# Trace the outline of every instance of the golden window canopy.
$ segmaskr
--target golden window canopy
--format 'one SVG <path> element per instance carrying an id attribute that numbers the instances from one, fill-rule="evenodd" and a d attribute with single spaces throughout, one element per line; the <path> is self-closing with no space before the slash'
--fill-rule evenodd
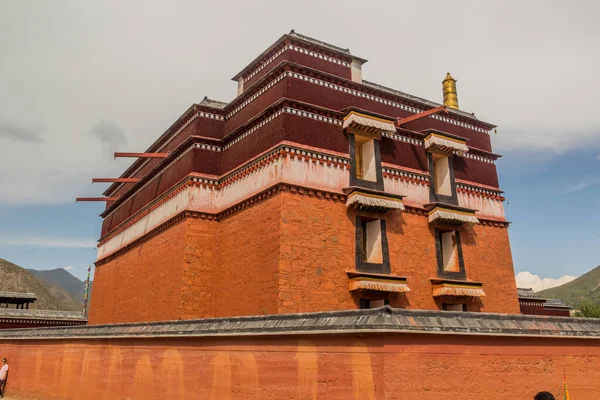
<path id="1" fill-rule="evenodd" d="M 396 129 L 394 121 L 376 116 L 356 111 L 357 110 L 352 110 L 344 117 L 343 128 L 345 129 L 350 128 L 353 130 L 358 130 L 378 134 L 382 131 L 390 133 L 395 133 Z"/>
<path id="2" fill-rule="evenodd" d="M 483 284 L 479 282 L 458 281 L 435 279 L 432 280 L 433 292 L 433 297 L 485 297 L 486 295 L 483 289 Z"/>
<path id="3" fill-rule="evenodd" d="M 405 208 L 402 200 L 403 196 L 389 194 L 384 192 L 369 189 L 354 187 L 351 187 L 343 189 L 347 196 L 346 206 L 348 208 L 352 207 L 358 210 L 365 211 L 380 212 L 384 213 L 394 209 L 404 211 Z"/>
<path id="4" fill-rule="evenodd" d="M 428 219 L 429 223 L 435 223 L 453 225 L 471 224 L 471 225 L 480 223 L 478 219 L 475 215 L 475 210 L 444 204 L 429 204 L 425 206 L 428 210 Z"/>
<path id="5" fill-rule="evenodd" d="M 393 275 L 379 274 L 359 272 L 347 272 L 349 279 L 349 291 L 372 291 L 394 293 L 405 293 L 410 291 L 409 287 L 408 287 L 406 278 Z"/>
<path id="6" fill-rule="evenodd" d="M 423 132 L 426 135 L 424 141 L 425 149 L 429 151 L 433 151 L 449 155 L 455 155 L 462 156 L 469 151 L 466 141 L 467 139 L 456 136 L 445 132 L 434 130 L 428 130 Z"/>

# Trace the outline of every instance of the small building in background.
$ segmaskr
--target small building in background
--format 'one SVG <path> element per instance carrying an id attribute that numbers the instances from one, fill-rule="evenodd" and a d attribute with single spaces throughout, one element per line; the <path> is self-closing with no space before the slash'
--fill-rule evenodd
<path id="1" fill-rule="evenodd" d="M 54 326 L 83 325 L 87 323 L 87 319 L 82 312 L 72 311 L 42 310 L 34 309 L 30 309 L 29 305 L 34 303 L 38 297 L 33 293 L 0 292 L 0 329 L 23 328 Z"/>
<path id="2" fill-rule="evenodd" d="M 37 296 L 33 293 L 2 292 L 0 292 L 0 308 L 8 308 L 25 309 L 29 309 L 29 305 L 34 303 L 37 299 Z"/>
<path id="3" fill-rule="evenodd" d="M 537 295 L 533 292 L 532 288 L 518 288 L 518 295 L 519 303 L 521 314 L 536 315 L 545 315 L 544 304 L 546 300 Z"/>
<path id="4" fill-rule="evenodd" d="M 547 299 L 544 305 L 546 315 L 559 316 L 567 316 L 567 317 L 571 315 L 571 307 L 569 306 L 563 301 L 559 299 Z"/>
<path id="5" fill-rule="evenodd" d="M 557 299 L 546 299 L 539 296 L 530 288 L 518 288 L 518 295 L 521 314 L 534 315 L 569 316 L 571 308 L 561 300 Z"/>

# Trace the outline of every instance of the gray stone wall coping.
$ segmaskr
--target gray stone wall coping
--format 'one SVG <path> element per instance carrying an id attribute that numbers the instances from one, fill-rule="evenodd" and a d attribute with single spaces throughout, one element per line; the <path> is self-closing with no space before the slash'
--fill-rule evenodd
<path id="1" fill-rule="evenodd" d="M 118 338 L 197 337 L 250 336 L 289 335 L 363 333 L 403 333 L 426 334 L 504 336 L 600 339 L 600 319 L 502 314 L 395 309 L 388 306 L 374 309 L 241 317 L 118 324 L 0 330 L 0 339 L 8 340 L 69 338 L 81 340 L 103 338 L 113 339 Z"/>

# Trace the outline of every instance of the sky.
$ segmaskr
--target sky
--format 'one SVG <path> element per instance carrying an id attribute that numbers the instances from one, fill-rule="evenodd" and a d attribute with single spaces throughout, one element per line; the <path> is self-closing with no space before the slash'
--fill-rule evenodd
<path id="1" fill-rule="evenodd" d="M 499 126 L 492 138 L 495 152 L 505 156 L 497 163 L 501 189 L 505 191 L 514 263 L 520 286 L 542 288 L 572 279 L 600 264 L 600 214 L 596 209 L 600 195 L 600 72 L 600 26 L 597 22 L 600 3 L 593 1 L 427 1 L 354 2 L 350 1 L 132 1 L 0 1 L 0 256 L 24 267 L 39 269 L 64 268 L 83 280 L 88 265 L 95 261 L 95 243 L 99 236 L 101 203 L 74 203 L 75 196 L 99 196 L 106 186 L 91 184 L 91 177 L 117 177 L 131 162 L 111 158 L 114 151 L 142 151 L 191 105 L 206 96 L 226 102 L 235 98 L 237 85 L 230 78 L 283 34 L 293 30 L 345 48 L 370 61 L 362 67 L 365 79 L 441 103 L 441 81 L 449 70 L 457 80 L 460 108 Z"/>

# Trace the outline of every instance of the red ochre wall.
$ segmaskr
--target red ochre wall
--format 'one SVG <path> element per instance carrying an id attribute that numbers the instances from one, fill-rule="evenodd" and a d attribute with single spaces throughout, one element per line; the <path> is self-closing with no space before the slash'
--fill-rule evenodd
<path id="1" fill-rule="evenodd" d="M 218 222 L 201 218 L 188 218 L 97 268 L 89 318 L 90 324 L 130 322 L 355 309 L 359 301 L 349 293 L 347 271 L 355 270 L 355 214 L 346 210 L 345 203 L 308 190 L 300 194 L 288 190 L 274 195 L 223 218 Z M 390 299 L 393 307 L 421 309 L 439 309 L 442 305 L 433 301 L 431 279 L 438 277 L 434 233 L 425 216 L 408 212 L 391 212 L 386 215 L 388 244 L 392 274 L 407 277 L 411 292 L 405 295 L 395 295 Z M 460 231 L 467 279 L 483 283 L 487 297 L 467 303 L 468 310 L 519 314 L 519 307 L 507 229 L 480 225 Z"/>
<path id="2" fill-rule="evenodd" d="M 281 197 L 275 196 L 251 206 L 218 222 L 204 218 L 187 218 L 146 241 L 119 255 L 114 259 L 97 267 L 90 306 L 89 323 L 95 324 L 186 319 L 231 316 L 271 314 L 277 313 L 277 281 L 280 241 Z"/>
<path id="3" fill-rule="evenodd" d="M 242 315 L 261 315 L 277 313 L 278 271 L 280 241 L 281 197 L 276 195 L 247 208 L 241 212 L 225 218 L 220 221 L 218 241 L 219 255 L 219 263 L 214 266 L 216 279 L 213 289 L 215 294 L 212 317 L 220 317 Z"/>
<path id="4" fill-rule="evenodd" d="M 219 226 L 218 222 L 204 218 L 190 218 L 185 221 L 185 245 L 183 251 L 183 269 L 181 285 L 180 313 L 176 319 L 191 319 L 213 315 L 213 304 L 216 293 L 213 289 L 215 282 L 216 264 L 218 260 L 218 250 L 216 246 L 216 239 Z"/>
<path id="5" fill-rule="evenodd" d="M 279 313 L 312 312 L 316 311 L 354 309 L 358 308 L 348 290 L 348 278 L 345 271 L 355 269 L 355 231 L 353 217 L 347 214 L 344 202 L 331 199 L 319 198 L 307 191 L 303 194 L 282 193 L 283 201 L 281 233 L 281 248 L 279 306 Z"/>
<path id="6" fill-rule="evenodd" d="M 597 339 L 496 337 L 410 334 L 362 334 L 364 335 L 292 336 L 273 336 L 266 338 L 212 338 L 57 340 L 1 341 L 2 356 L 9 358 L 10 370 L 6 390 L 7 398 L 16 399 L 219 399 L 299 399 L 418 399 L 422 400 L 507 399 L 531 399 L 539 391 L 546 390 L 561 398 L 563 371 L 566 371 L 571 399 L 593 400 L 600 398 L 600 349 Z"/>
<path id="7" fill-rule="evenodd" d="M 346 211 L 345 203 L 311 195 L 306 191 L 304 195 L 284 193 L 282 216 L 279 309 L 279 313 L 308 312 L 358 308 L 357 299 L 352 297 L 348 290 L 348 278 L 345 272 L 355 270 L 355 213 Z M 391 269 L 392 274 L 409 278 L 407 283 L 411 290 L 407 295 L 395 295 L 389 300 L 392 307 L 423 309 L 440 309 L 442 304 L 434 302 L 430 278 L 437 278 L 437 263 L 434 230 L 429 224 L 426 216 L 405 212 L 390 212 L 385 217 Z M 470 311 L 475 311 L 516 314 L 520 312 L 507 228 L 477 225 L 472 228 L 462 228 L 461 233 L 462 251 L 468 280 L 482 282 L 487 296 L 479 300 L 466 303 Z"/>
<path id="8" fill-rule="evenodd" d="M 96 268 L 88 318 L 89 322 L 94 324 L 126 322 L 136 322 L 179 319 L 179 311 L 186 233 L 186 223 L 179 223 L 108 262 Z"/>

